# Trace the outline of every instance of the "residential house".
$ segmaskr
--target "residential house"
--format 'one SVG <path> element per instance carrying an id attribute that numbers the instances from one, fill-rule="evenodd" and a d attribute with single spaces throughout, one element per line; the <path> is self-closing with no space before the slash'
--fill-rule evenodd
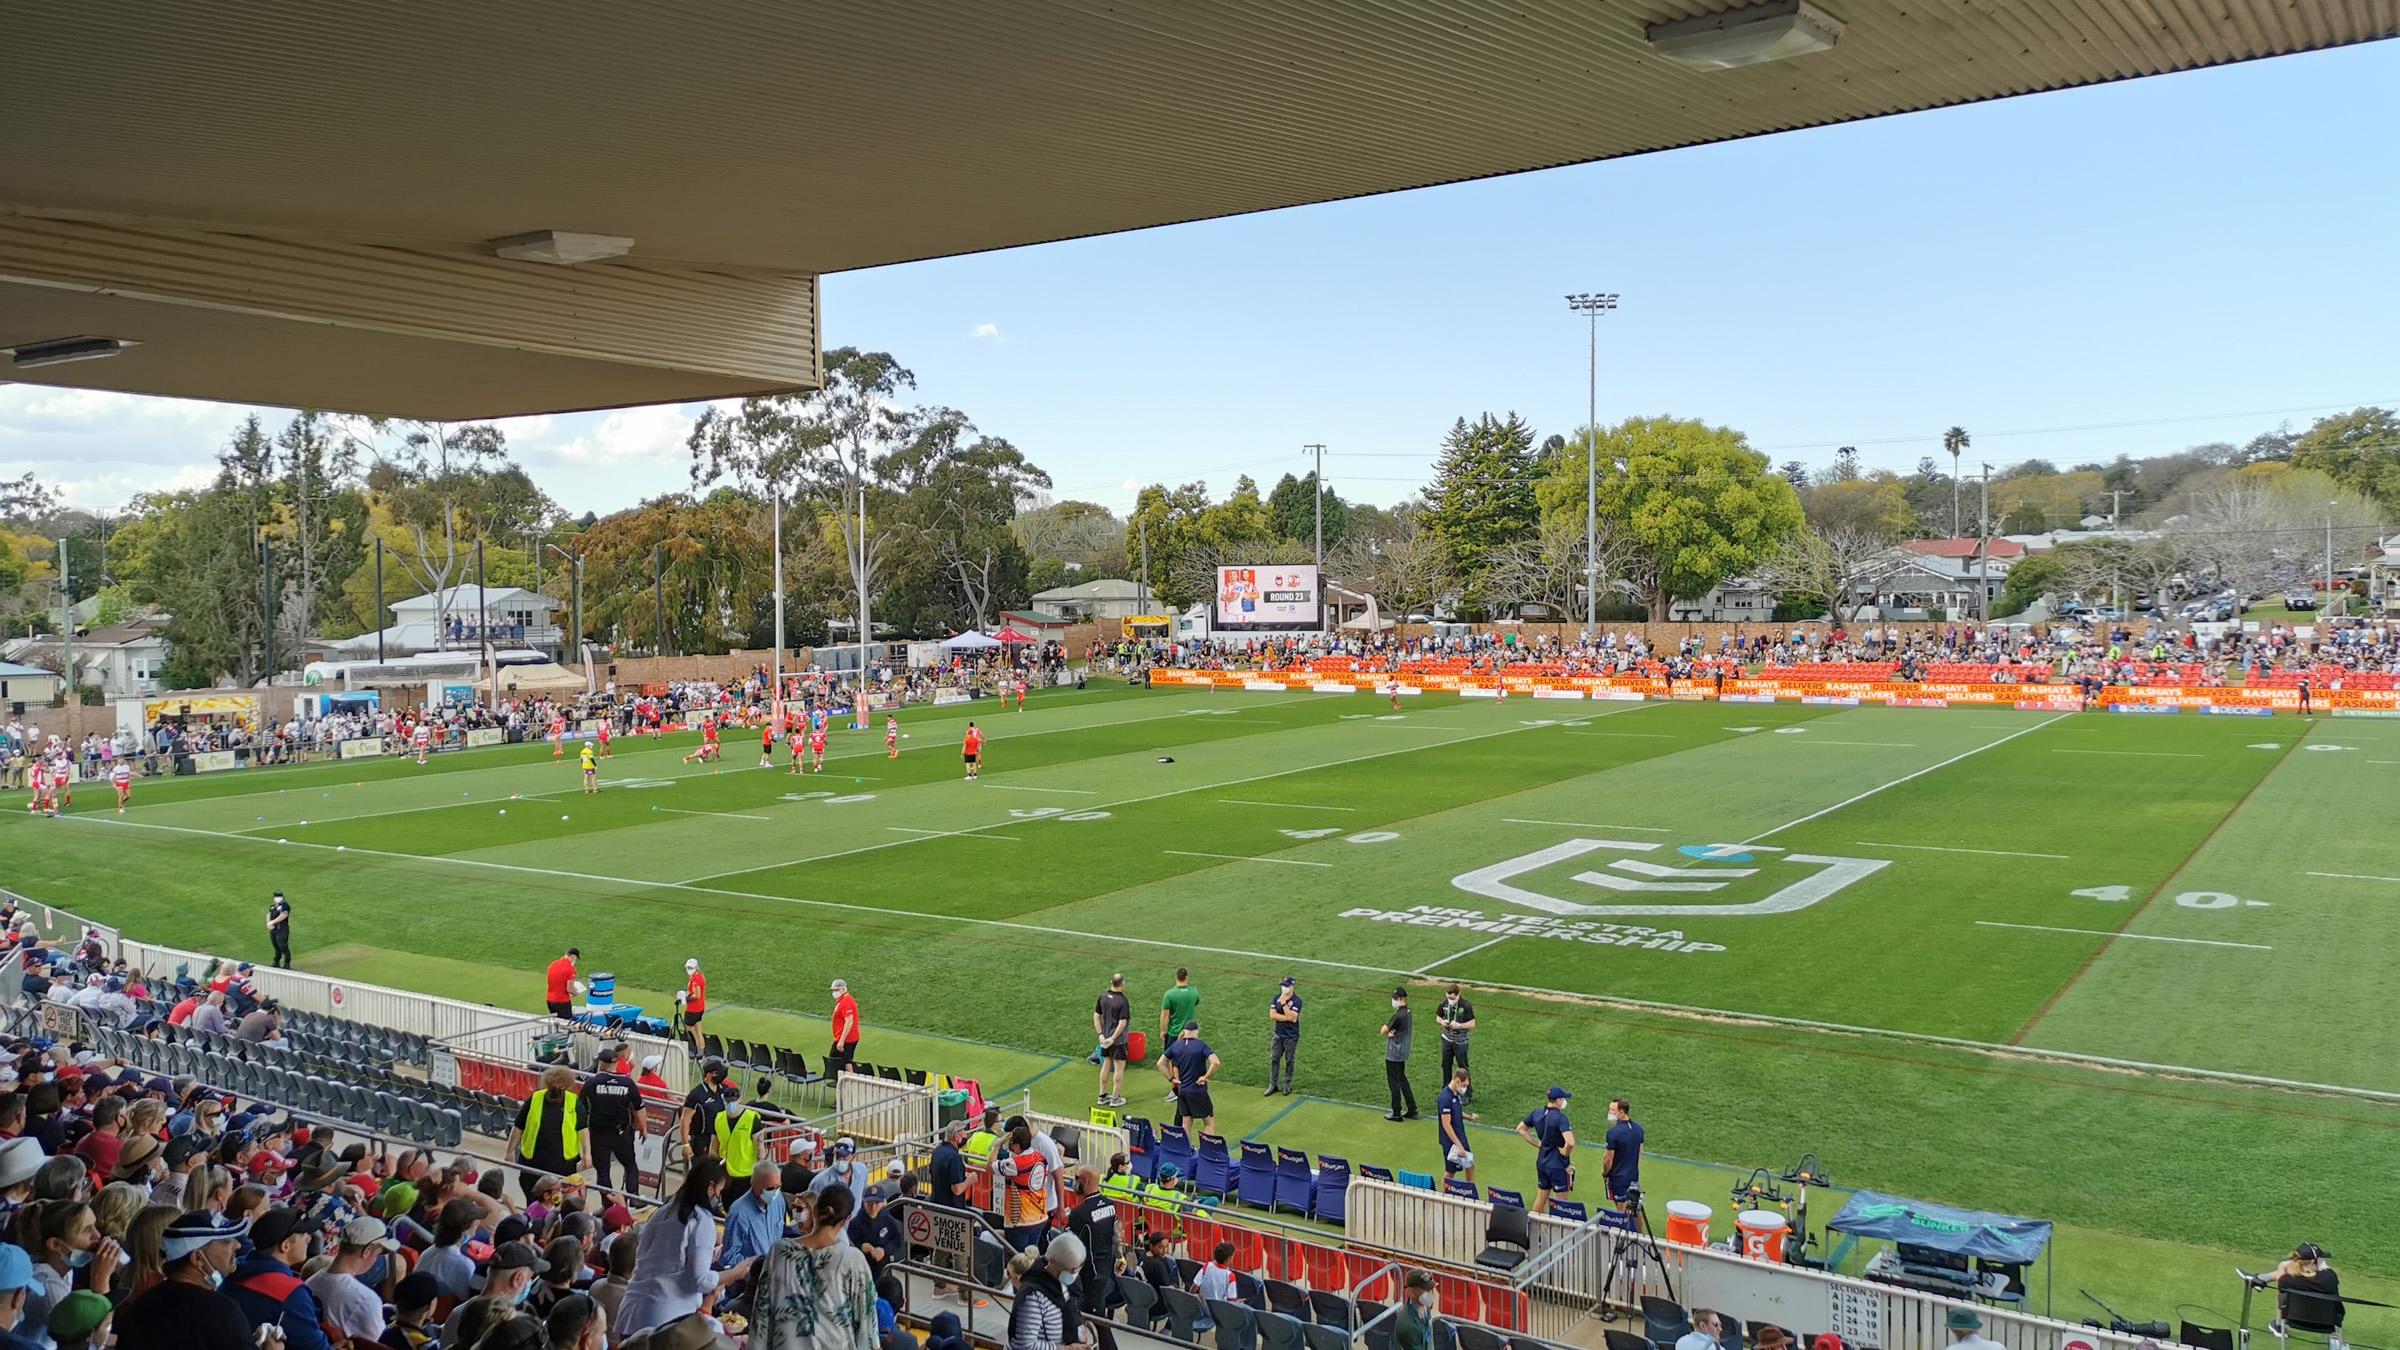
<path id="1" fill-rule="evenodd" d="M 1670 601 L 1668 618 L 1676 622 L 1764 623 L 1772 619 L 1777 599 L 1770 589 L 1751 577 L 1728 578 L 1698 600 L 1674 599 Z"/>
<path id="2" fill-rule="evenodd" d="M 564 636 L 554 617 L 563 603 L 548 595 L 518 587 L 495 587 L 480 595 L 476 585 L 461 585 L 390 603 L 395 623 L 385 630 L 316 644 L 332 659 L 372 658 L 377 654 L 379 637 L 384 655 L 411 655 L 437 651 L 479 649 L 487 636 L 497 648 L 555 649 Z"/>
<path id="3" fill-rule="evenodd" d="M 1055 588 L 1034 594 L 1031 598 L 1034 607 L 1080 621 L 1127 618 L 1144 615 L 1144 590 L 1136 581 L 1125 579 L 1102 579 L 1076 585 Z M 1155 606 L 1158 598 L 1151 594 L 1147 599 Z"/>
<path id="4" fill-rule="evenodd" d="M 57 673 L 34 666 L 12 662 L 0 662 L 0 710 L 11 716 L 23 716 L 27 708 L 48 705 L 62 694 L 62 679 Z"/>
<path id="5" fill-rule="evenodd" d="M 2026 544 L 2003 537 L 1993 537 L 1986 552 L 1983 541 L 1975 538 L 1908 540 L 1886 553 L 1883 565 L 1870 571 L 1861 586 L 1862 618 L 1891 620 L 1931 618 L 1936 611 L 1953 618 L 1978 614 L 1982 603 L 1998 599 L 2012 564 L 2030 554 Z"/>

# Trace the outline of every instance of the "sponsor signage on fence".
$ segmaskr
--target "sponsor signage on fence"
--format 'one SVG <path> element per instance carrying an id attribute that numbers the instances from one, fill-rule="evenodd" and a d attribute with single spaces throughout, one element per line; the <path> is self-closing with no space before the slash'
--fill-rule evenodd
<path id="1" fill-rule="evenodd" d="M 240 767 L 236 754 L 231 751 L 207 751 L 191 754 L 194 771 L 198 774 L 230 770 Z"/>
<path id="2" fill-rule="evenodd" d="M 2234 706 L 2211 704 L 2200 708 L 2204 715 L 2264 717 L 2272 716 L 2274 709 L 2266 707 Z"/>
<path id="3" fill-rule="evenodd" d="M 944 689 L 936 691 L 933 701 L 934 706 L 944 706 L 968 703 L 972 697 L 967 691 L 955 689 Z"/>
<path id="4" fill-rule="evenodd" d="M 502 744 L 506 735 L 500 728 L 478 728 L 466 732 L 465 745 L 471 749 Z"/>
<path id="5" fill-rule="evenodd" d="M 2175 715 L 2180 713 L 2182 707 L 2172 704 L 2150 703 L 2118 703 L 2109 705 L 2108 712 L 2119 714 L 2152 715 Z"/>
<path id="6" fill-rule="evenodd" d="M 384 741 L 378 737 L 346 739 L 339 744 L 339 757 L 346 760 L 379 756 L 384 753 Z"/>

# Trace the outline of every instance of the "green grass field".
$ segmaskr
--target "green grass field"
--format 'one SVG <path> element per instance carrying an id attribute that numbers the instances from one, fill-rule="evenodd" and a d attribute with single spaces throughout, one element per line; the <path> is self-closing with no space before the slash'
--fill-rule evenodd
<path id="1" fill-rule="evenodd" d="M 1422 1171 L 1436 1160 L 1431 1125 L 1383 1123 L 1378 1027 L 1395 981 L 1421 999 L 1415 1082 L 1429 1110 L 1438 1061 L 1429 1012 L 1444 977 L 1474 989 L 1479 1103 L 1497 1131 L 1562 1080 L 1595 1142 L 1606 1096 L 1630 1096 L 1650 1133 L 1649 1193 L 1726 1207 L 1734 1172 L 1816 1153 L 1840 1183 L 2055 1220 L 2060 1313 L 2082 1316 L 2078 1285 L 2140 1318 L 2235 1301 L 2230 1265 L 2267 1263 L 2303 1238 L 2327 1245 L 2358 1294 L 2400 1302 L 2400 1240 L 2364 1198 L 2388 1176 L 2400 1117 L 2400 1033 L 2383 1004 L 2400 865 L 2378 858 L 2373 803 L 2400 768 L 2400 723 L 1755 705 L 1410 699 L 1400 715 L 1374 697 L 1110 689 L 1040 695 L 1025 713 L 983 707 L 909 713 L 904 757 L 886 761 L 880 735 L 838 732 L 829 775 L 758 772 L 754 739 L 729 737 L 722 767 L 682 764 L 692 738 L 622 743 L 596 799 L 541 746 L 149 783 L 121 818 L 93 784 L 66 820 L 5 817 L 6 885 L 157 940 L 264 959 L 264 898 L 289 891 L 303 967 L 496 1003 L 535 1006 L 541 966 L 568 942 L 657 1005 L 690 954 L 707 962 L 719 1029 L 817 1047 L 828 978 L 850 981 L 870 1023 L 865 1058 L 965 1070 L 1071 1113 L 1090 1103 L 1089 1008 L 1111 970 L 1124 970 L 1144 1028 L 1176 964 L 1192 967 L 1207 1036 L 1227 1061 L 1218 1096 L 1223 1131 Z M 1299 1099 L 1263 1099 L 1266 1002 L 1287 973 L 1307 997 Z M 983 782 L 961 782 L 956 744 L 971 711 L 989 735 Z M 1530 1154 L 1494 1132 L 1484 1179 L 1528 1184 Z M 2392 1341 L 2400 1327 L 2362 1310 L 2356 1339 Z M 1154 1079 L 1137 1071 L 1134 1104 L 1162 1107 Z"/>

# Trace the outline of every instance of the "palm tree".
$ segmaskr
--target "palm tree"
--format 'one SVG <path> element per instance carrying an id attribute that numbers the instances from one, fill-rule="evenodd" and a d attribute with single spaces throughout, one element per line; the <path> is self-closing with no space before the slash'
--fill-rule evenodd
<path id="1" fill-rule="evenodd" d="M 1970 444 L 1970 436 L 1963 428 L 1955 425 L 1945 431 L 1942 444 L 1953 459 L 1953 524 L 1951 538 L 1959 537 L 1960 523 L 1959 472 L 1961 454 Z"/>

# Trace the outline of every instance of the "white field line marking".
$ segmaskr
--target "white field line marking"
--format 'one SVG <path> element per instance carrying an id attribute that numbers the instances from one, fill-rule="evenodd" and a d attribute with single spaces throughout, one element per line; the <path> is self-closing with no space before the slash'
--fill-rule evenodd
<path id="1" fill-rule="evenodd" d="M 1168 855 L 1215 859 L 1219 860 L 1327 868 L 1334 866 L 1329 863 L 1284 859 L 1260 856 L 1228 855 L 1219 853 L 1179 850 L 1164 850 Z"/>
<path id="2" fill-rule="evenodd" d="M 769 822 L 771 818 L 737 813 L 657 806 L 655 810 L 666 813 L 707 816 L 765 822 Z"/>
<path id="3" fill-rule="evenodd" d="M 2186 757 L 2197 758 L 2205 756 L 2194 752 L 2167 752 L 2124 750 L 2056 748 L 2052 753 L 2144 757 Z"/>
<path id="4" fill-rule="evenodd" d="M 965 835 L 961 832 L 936 830 L 918 827 L 896 826 L 886 826 L 887 830 L 908 834 L 932 837 L 968 837 L 986 841 L 1015 843 L 1022 842 L 1017 837 L 996 835 Z"/>
<path id="5" fill-rule="evenodd" d="M 1213 791 L 1312 771 L 1418 752 L 1413 748 L 1396 748 L 1212 783 L 1206 783 L 1100 804 L 1095 809 L 1115 811 L 1124 807 L 1196 792 Z M 913 840 L 883 842 L 688 879 L 683 883 L 692 885 L 807 863 L 822 861 L 898 846 Z M 1453 738 L 1435 749 L 1530 730 L 1520 726 L 1510 726 Z M 953 833 L 972 833 L 1027 823 L 1025 818 L 1014 818 L 965 828 Z M 1636 712 L 1661 705 L 1647 703 L 1628 706 L 1618 712 Z M 1443 727 L 1435 729 L 1465 730 L 1457 727 Z M 1597 716 L 1618 715 L 1612 712 Z"/>
<path id="6" fill-rule="evenodd" d="M 1921 845 L 1872 841 L 1854 841 L 1858 846 L 1983 855 L 2058 860 L 2071 860 L 2070 856 L 2051 853 Z"/>
<path id="7" fill-rule="evenodd" d="M 1674 831 L 1664 827 L 1646 827 L 1616 824 L 1606 824 L 1519 818 L 1503 818 L 1503 822 L 1600 830 L 1627 830 L 1639 832 L 1669 833 Z"/>
<path id="8" fill-rule="evenodd" d="M 2153 935 L 2135 933 L 1986 921 L 1977 921 L 1976 926 L 1993 928 L 2097 936 L 2125 939 L 2266 951 L 2273 950 L 2271 946 L 2259 944 Z"/>
<path id="9" fill-rule="evenodd" d="M 2400 1092 L 2112 1057 L 1938 1035 L 1478 979 L 1475 987 L 1647 1012 L 1730 1019 L 1799 1030 L 1882 1039 L 1996 1055 L 2032 1057 L 2071 1065 L 2199 1078 L 2241 1085 L 2318 1092 L 2370 1101 L 2400 1103 Z M 1167 949 L 1326 968 L 1379 976 L 1409 976 L 1407 970 L 1291 954 L 1197 945 L 1181 940 L 1145 938 L 996 919 L 967 917 L 843 902 L 782 896 L 674 882 L 645 881 L 443 855 L 420 855 L 361 848 L 343 850 L 351 856 L 384 858 L 403 863 L 447 865 L 589 882 L 606 887 L 680 891 L 815 909 L 925 920 L 951 927 L 983 927 L 1042 934 L 1071 940 Z M 100 814 L 77 814 L 64 819 L 95 828 L 119 827 L 225 839 L 276 847 L 257 836 L 131 820 Z M 335 852 L 335 846 L 302 842 L 289 847 Z"/>
<path id="10" fill-rule="evenodd" d="M 1508 940 L 1510 935 L 1504 934 L 1464 950 L 1436 960 L 1409 972 L 1410 976 L 1422 976 L 1432 971 L 1454 963 L 1466 957 Z"/>
<path id="11" fill-rule="evenodd" d="M 1067 726 L 1009 733 L 1004 737 L 996 735 L 990 739 L 1015 739 L 1144 723 L 1150 721 L 1189 716 L 1190 709 L 1173 712 L 1095 722 L 1081 723 Z M 288 788 L 267 788 L 254 791 L 146 803 L 132 807 L 131 812 L 152 811 L 182 806 L 191 806 L 271 795 L 284 795 Z M 521 770 L 539 770 L 539 761 L 527 760 L 513 763 L 481 765 L 437 776 L 443 778 L 462 777 L 469 774 L 497 773 Z M 682 750 L 682 744 L 663 744 L 632 746 L 602 761 L 603 770 L 618 759 L 628 759 L 656 754 L 675 753 Z M 861 749 L 827 755 L 827 762 L 864 757 L 874 757 L 882 752 L 872 749 Z M 930 747 L 939 748 L 958 745 L 963 740 L 963 736 L 958 740 L 936 740 L 927 742 Z M 667 772 L 642 775 L 671 778 L 694 777 L 702 775 Z M 1274 700 L 1262 707 L 1307 701 L 1297 697 Z M 406 776 L 373 780 L 379 784 L 411 781 Z M 378 756 L 374 762 L 392 762 L 406 756 Z M 534 799 L 535 794 L 519 794 L 526 800 Z M 550 767 L 559 768 L 562 762 L 554 761 Z M 315 765 L 299 765 L 294 768 L 319 767 Z M 415 809 L 440 809 L 430 806 Z M 1279 722 L 1269 722 L 1273 725 L 1286 725 Z M 398 814 L 403 812 L 388 812 L 383 814 Z M 490 802 L 498 798 L 485 798 Z"/>
<path id="12" fill-rule="evenodd" d="M 1603 731 L 1593 731 L 1570 729 L 1564 734 L 1578 736 L 1661 738 L 1674 739 L 1674 735 L 1667 733 L 1650 733 Z"/>
<path id="13" fill-rule="evenodd" d="M 2400 883 L 2400 876 L 2384 876 L 2364 874 L 2350 874 L 2313 871 L 2306 874 L 2313 877 L 2332 879 L 2344 879 L 2381 882 Z"/>
<path id="14" fill-rule="evenodd" d="M 1219 799 L 1220 803 L 1284 809 L 1292 809 L 1346 812 L 1354 812 L 1356 808 L 1340 806 L 1272 802 L 1243 799 Z"/>
<path id="15" fill-rule="evenodd" d="M 984 784 L 996 790 L 1028 791 L 1033 792 L 1080 795 L 1099 795 L 1093 790 L 1068 789 L 995 783 Z"/>
<path id="16" fill-rule="evenodd" d="M 2365 762 L 2372 764 L 2383 765 L 2400 765 L 2400 760 L 2386 760 L 2372 759 Z"/>
<path id="17" fill-rule="evenodd" d="M 1914 748 L 1915 743 L 1873 742 L 1828 739 L 1812 737 L 1804 741 L 1792 743 L 1800 745 L 1827 745 L 1882 748 Z"/>
<path id="18" fill-rule="evenodd" d="M 1902 785 L 2046 727 L 2075 714 L 2059 713 L 1993 741 L 1980 745 L 1944 760 L 1862 792 L 1840 802 L 1740 841 L 1748 845 L 1831 814 L 1894 787 Z"/>

